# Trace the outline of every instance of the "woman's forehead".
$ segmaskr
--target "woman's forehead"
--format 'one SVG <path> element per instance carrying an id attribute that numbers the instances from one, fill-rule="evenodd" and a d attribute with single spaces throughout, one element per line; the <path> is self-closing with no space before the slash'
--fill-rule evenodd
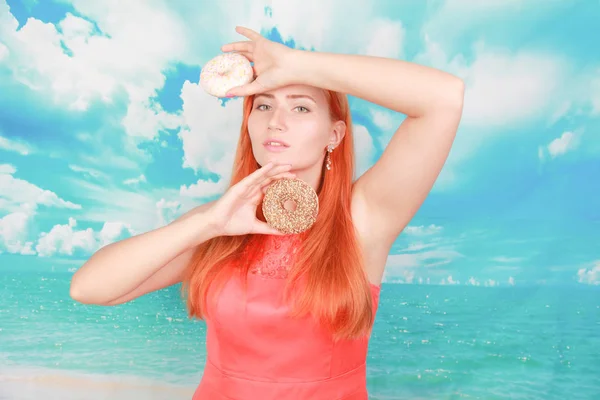
<path id="1" fill-rule="evenodd" d="M 287 96 L 293 96 L 306 95 L 311 97 L 315 99 L 318 103 L 325 101 L 325 97 L 324 92 L 322 89 L 307 85 L 295 84 L 297 85 L 291 85 L 264 92 L 268 97 L 272 97 L 272 96 L 285 98 Z"/>

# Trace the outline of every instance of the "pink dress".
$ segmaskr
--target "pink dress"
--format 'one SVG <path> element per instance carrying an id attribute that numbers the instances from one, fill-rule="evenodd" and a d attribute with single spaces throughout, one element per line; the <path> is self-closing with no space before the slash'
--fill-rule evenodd
<path id="1" fill-rule="evenodd" d="M 366 359 L 368 347 L 368 338 L 334 342 L 318 325 L 313 318 L 293 319 L 287 315 L 289 307 L 282 299 L 287 269 L 297 248 L 294 244 L 295 235 L 269 237 L 270 245 L 265 257 L 258 265 L 253 266 L 248 278 L 247 298 L 244 302 L 242 282 L 234 278 L 226 284 L 220 293 L 216 307 L 209 310 L 210 316 L 207 320 L 207 358 L 202 379 L 193 396 L 193 400 L 322 400 L 368 400 L 366 385 Z M 371 283 L 375 313 L 378 305 L 380 287 Z"/>

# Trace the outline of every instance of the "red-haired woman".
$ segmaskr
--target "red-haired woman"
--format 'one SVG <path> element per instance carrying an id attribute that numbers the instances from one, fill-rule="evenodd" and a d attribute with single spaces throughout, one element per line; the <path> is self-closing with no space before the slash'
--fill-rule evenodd
<path id="1" fill-rule="evenodd" d="M 237 27 L 236 31 L 250 40 L 223 45 L 223 52 L 238 51 L 254 63 L 255 81 L 229 91 L 231 96 L 244 96 L 243 118 L 230 188 L 218 200 L 202 205 L 164 227 L 110 245 L 98 251 L 73 277 L 70 295 L 79 302 L 110 305 L 122 303 L 182 281 L 190 316 L 207 320 L 207 358 L 203 377 L 193 399 L 328 399 L 366 399 L 366 361 L 368 342 L 379 300 L 380 286 L 390 247 L 426 198 L 448 156 L 462 113 L 464 86 L 459 78 L 438 70 L 393 59 L 295 50 L 269 40 L 249 28 Z M 358 97 L 407 115 L 376 163 L 361 176 L 354 180 L 354 140 L 347 94 Z M 267 224 L 259 206 L 268 186 L 278 178 L 298 178 L 312 186 L 318 195 L 319 211 L 315 225 L 300 234 L 282 234 Z"/>

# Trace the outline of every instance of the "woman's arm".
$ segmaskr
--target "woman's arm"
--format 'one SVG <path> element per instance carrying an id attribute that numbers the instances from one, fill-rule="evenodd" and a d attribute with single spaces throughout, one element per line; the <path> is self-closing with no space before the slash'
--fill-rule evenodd
<path id="1" fill-rule="evenodd" d="M 378 57 L 297 50 L 269 40 L 253 30 L 238 26 L 236 31 L 251 40 L 223 45 L 221 50 L 239 52 L 253 62 L 257 77 L 253 82 L 229 90 L 227 96 L 246 96 L 293 84 L 303 84 L 352 95 L 401 113 L 407 116 L 394 135 L 378 161 L 354 183 L 352 203 L 363 214 L 368 215 L 368 230 L 375 241 L 391 243 L 399 235 L 429 193 L 447 158 L 462 115 L 464 85 L 462 80 L 448 73 L 432 68 L 400 60 Z"/>
<path id="2" fill-rule="evenodd" d="M 216 236 L 217 232 L 212 223 L 212 219 L 208 213 L 211 203 L 206 203 L 190 211 L 166 226 L 107 245 L 96 252 L 72 277 L 70 295 L 74 300 L 86 304 L 111 305 L 120 304 L 155 290 L 180 282 L 182 273 L 196 246 Z"/>
<path id="3" fill-rule="evenodd" d="M 292 68 L 298 84 L 306 84 L 352 95 L 401 113 L 407 116 L 395 133 L 378 161 L 355 182 L 352 201 L 369 216 L 369 232 L 373 232 L 373 239 L 390 244 L 394 241 L 411 219 L 429 193 L 447 158 L 455 136 L 462 113 L 464 88 L 462 80 L 448 73 L 436 69 L 399 60 L 367 56 L 338 54 L 293 50 L 286 62 L 287 68 Z"/>
<path id="4" fill-rule="evenodd" d="M 415 118 L 430 115 L 438 110 L 451 108 L 455 111 L 463 102 L 463 82 L 460 78 L 440 70 L 400 60 L 380 57 L 295 50 L 288 55 L 287 65 L 293 68 L 296 83 L 314 86 L 351 95 Z"/>

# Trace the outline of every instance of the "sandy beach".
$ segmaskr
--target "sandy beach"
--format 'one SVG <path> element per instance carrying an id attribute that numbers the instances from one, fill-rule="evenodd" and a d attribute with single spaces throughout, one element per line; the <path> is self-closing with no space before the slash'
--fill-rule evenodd
<path id="1" fill-rule="evenodd" d="M 181 386 L 151 381 L 133 377 L 119 377 L 107 375 L 96 375 L 57 370 L 26 368 L 18 368 L 12 369 L 0 368 L 0 400 L 102 400 L 106 399 L 117 400 L 143 399 L 152 400 L 162 400 L 191 399 L 196 387 L 188 386 Z"/>

